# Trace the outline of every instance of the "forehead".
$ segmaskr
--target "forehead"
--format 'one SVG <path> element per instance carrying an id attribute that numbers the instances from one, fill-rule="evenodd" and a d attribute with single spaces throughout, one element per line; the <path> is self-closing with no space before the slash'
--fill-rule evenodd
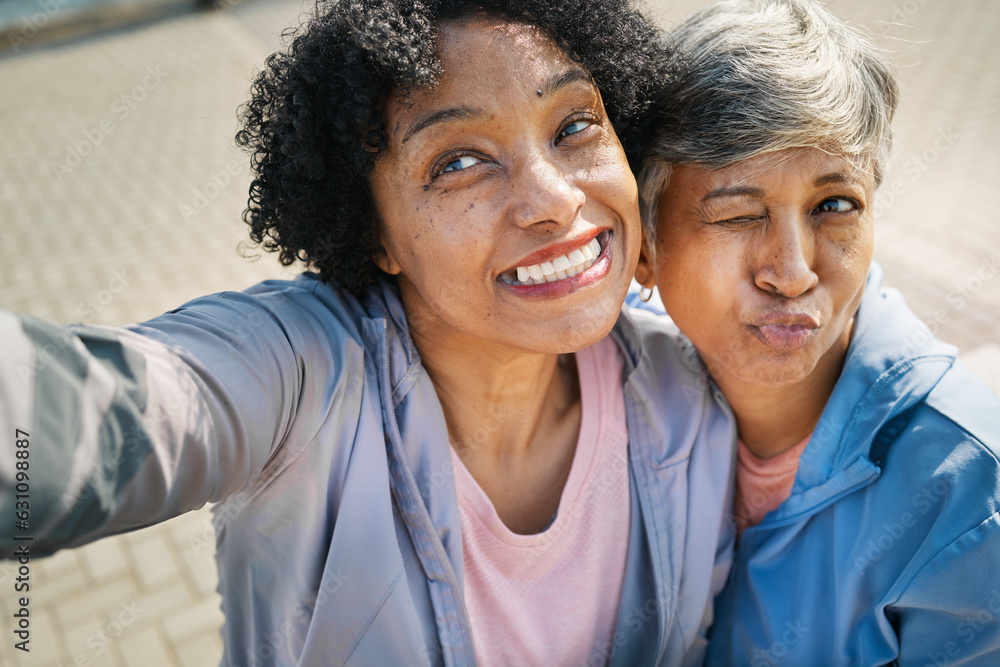
<path id="1" fill-rule="evenodd" d="M 521 56 L 529 60 L 551 58 L 565 60 L 569 59 L 545 31 L 527 22 L 481 14 L 463 18 L 443 20 L 438 23 L 438 54 L 444 64 L 447 60 L 453 66 L 468 62 L 470 58 L 486 55 L 487 59 L 478 65 L 494 65 L 496 69 L 502 69 L 512 64 L 511 56 Z M 445 67 L 445 77 L 450 72 Z"/>
<path id="2" fill-rule="evenodd" d="M 426 112 L 428 108 L 461 105 L 478 105 L 480 101 L 495 100 L 499 96 L 546 94 L 545 84 L 550 83 L 553 76 L 568 70 L 583 70 L 544 31 L 530 24 L 496 17 L 478 16 L 469 18 L 443 20 L 438 24 L 438 54 L 443 74 L 434 88 L 418 87 L 390 94 L 386 110 L 391 119 L 402 120 Z"/>

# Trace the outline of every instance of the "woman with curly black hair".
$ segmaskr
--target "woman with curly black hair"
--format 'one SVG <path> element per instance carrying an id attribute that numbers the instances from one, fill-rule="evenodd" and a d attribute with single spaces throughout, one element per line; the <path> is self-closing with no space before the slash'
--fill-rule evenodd
<path id="1" fill-rule="evenodd" d="M 272 56 L 256 81 L 237 141 L 251 152 L 255 174 L 246 218 L 258 243 L 317 270 L 290 281 L 205 297 L 151 321 L 121 329 L 75 326 L 62 329 L 26 317 L 0 316 L 8 356 L 0 369 L 2 426 L 32 424 L 31 456 L 65 464 L 31 468 L 35 554 L 155 523 L 215 500 L 226 665 L 369 665 L 671 665 L 701 661 L 711 601 L 728 567 L 727 493 L 734 431 L 731 417 L 688 347 L 654 317 L 620 310 L 641 248 L 636 186 L 627 161 L 637 120 L 662 72 L 656 30 L 621 0 L 321 2 L 285 52 Z M 14 455 L 0 459 L 0 505 L 13 504 Z M 3 536 L 2 553 L 15 554 L 20 543 Z"/>

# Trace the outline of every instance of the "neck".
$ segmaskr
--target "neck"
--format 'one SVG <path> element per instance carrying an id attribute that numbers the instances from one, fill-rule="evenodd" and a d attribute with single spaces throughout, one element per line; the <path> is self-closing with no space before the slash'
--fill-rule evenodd
<path id="1" fill-rule="evenodd" d="M 579 399 L 572 356 L 561 358 L 554 354 L 536 354 L 433 337 L 418 331 L 412 334 L 423 364 L 433 382 L 442 406 L 453 446 L 464 459 L 468 455 L 498 459 L 528 455 L 548 417 L 555 417 Z"/>
<path id="2" fill-rule="evenodd" d="M 420 354 L 422 363 L 434 385 L 443 410 L 452 444 L 465 461 L 468 456 L 498 459 L 524 457 L 536 446 L 551 447 L 552 429 L 567 413 L 579 408 L 579 390 L 573 356 L 528 351 L 476 335 L 450 325 L 439 318 L 426 315 L 432 311 L 408 281 L 400 279 L 400 290 L 413 341 Z"/>
<path id="3" fill-rule="evenodd" d="M 514 532 L 526 534 L 543 531 L 556 511 L 574 458 L 582 412 L 574 355 L 545 354 L 524 351 L 459 332 L 436 319 L 411 317 L 405 287 L 403 301 L 410 324 L 410 333 L 440 401 L 454 451 L 493 504 L 502 521 Z"/>
<path id="4" fill-rule="evenodd" d="M 744 382 L 731 375 L 715 377 L 736 417 L 740 440 L 756 456 L 766 459 L 782 453 L 793 447 L 813 432 L 840 376 L 850 339 L 851 326 L 848 326 L 841 343 L 833 346 L 818 362 L 815 367 L 805 378 L 790 384 L 779 386 L 765 386 Z"/>

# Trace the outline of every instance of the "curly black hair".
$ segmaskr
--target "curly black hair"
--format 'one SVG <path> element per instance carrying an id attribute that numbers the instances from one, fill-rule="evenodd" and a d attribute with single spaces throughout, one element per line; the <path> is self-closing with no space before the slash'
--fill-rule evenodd
<path id="1" fill-rule="evenodd" d="M 311 19 L 284 34 L 292 39 L 285 50 L 271 55 L 253 83 L 249 101 L 239 109 L 242 126 L 235 139 L 250 155 L 254 176 L 243 220 L 250 226 L 253 242 L 269 251 L 278 251 L 283 266 L 299 261 L 316 270 L 323 281 L 334 282 L 359 295 L 379 271 L 372 260 L 378 237 L 375 209 L 369 188 L 370 173 L 387 146 L 382 112 L 385 100 L 394 89 L 434 85 L 442 73 L 436 53 L 435 26 L 439 21 L 484 13 L 529 23 L 551 35 L 564 51 L 587 68 L 602 94 L 606 110 L 633 167 L 638 161 L 637 123 L 657 87 L 664 58 L 659 30 L 626 0 L 319 0 Z"/>

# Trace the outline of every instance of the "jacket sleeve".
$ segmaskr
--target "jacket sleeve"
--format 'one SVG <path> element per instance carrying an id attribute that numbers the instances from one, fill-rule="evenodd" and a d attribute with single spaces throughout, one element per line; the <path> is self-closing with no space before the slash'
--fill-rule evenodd
<path id="1" fill-rule="evenodd" d="M 995 667 L 1000 664 L 1000 512 L 997 512 L 941 550 L 914 578 L 895 607 L 899 625 L 900 665 L 922 665 L 926 664 Z"/>
<path id="2" fill-rule="evenodd" d="M 244 487 L 259 474 L 291 423 L 300 381 L 299 365 L 281 322 L 263 300 L 243 294 L 221 294 L 201 299 L 142 325 L 120 328 L 73 325 L 60 327 L 30 317 L 0 312 L 0 336 L 4 349 L 0 370 L 0 556 L 8 556 L 27 543 L 35 556 L 149 525 L 222 499 Z"/>

